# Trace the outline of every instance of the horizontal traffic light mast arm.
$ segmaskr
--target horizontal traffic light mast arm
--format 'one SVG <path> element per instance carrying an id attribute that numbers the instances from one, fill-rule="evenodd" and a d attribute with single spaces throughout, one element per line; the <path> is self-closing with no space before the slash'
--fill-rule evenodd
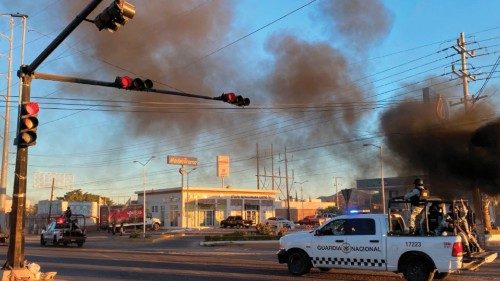
<path id="1" fill-rule="evenodd" d="M 71 83 L 91 85 L 108 87 L 117 88 L 121 89 L 121 87 L 114 82 L 110 82 L 94 80 L 75 77 L 52 74 L 42 73 L 37 72 L 33 74 L 33 79 L 47 80 Z M 156 89 L 149 88 L 151 89 L 138 90 L 140 89 L 134 89 L 134 91 L 145 92 L 151 92 L 163 94 L 179 96 L 195 98 L 213 100 L 220 100 L 220 97 L 212 97 L 187 93 L 175 91 Z"/>

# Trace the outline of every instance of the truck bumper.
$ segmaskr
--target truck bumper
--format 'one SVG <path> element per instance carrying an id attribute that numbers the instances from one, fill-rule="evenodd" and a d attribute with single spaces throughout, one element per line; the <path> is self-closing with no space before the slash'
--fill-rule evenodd
<path id="1" fill-rule="evenodd" d="M 277 253 L 277 255 L 279 263 L 287 263 L 288 259 L 288 255 L 285 249 L 280 249 Z"/>

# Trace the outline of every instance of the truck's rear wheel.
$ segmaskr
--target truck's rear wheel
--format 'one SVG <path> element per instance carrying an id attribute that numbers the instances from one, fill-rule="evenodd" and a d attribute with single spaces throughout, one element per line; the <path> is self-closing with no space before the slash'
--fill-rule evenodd
<path id="1" fill-rule="evenodd" d="M 82 242 L 77 242 L 77 245 L 78 247 L 82 247 L 84 243 Z"/>
<path id="2" fill-rule="evenodd" d="M 416 258 L 408 259 L 404 268 L 403 274 L 406 280 L 411 281 L 429 281 L 433 279 L 434 273 L 435 271 L 429 263 L 424 260 Z"/>
<path id="3" fill-rule="evenodd" d="M 299 251 L 293 251 L 289 254 L 288 258 L 288 262 L 287 263 L 289 272 L 294 275 L 299 276 L 310 272 L 311 266 L 311 264 L 307 256 L 308 255 L 303 252 Z"/>
<path id="4" fill-rule="evenodd" d="M 449 273 L 447 272 L 436 272 L 434 275 L 434 279 L 437 280 L 445 280 L 449 275 Z"/>
<path id="5" fill-rule="evenodd" d="M 56 236 L 54 236 L 53 239 L 53 245 L 57 246 L 59 243 L 59 241 L 58 241 Z"/>
<path id="6" fill-rule="evenodd" d="M 43 235 L 41 235 L 40 242 L 41 245 L 44 246 L 46 245 L 46 242 L 44 238 L 43 239 Z"/>

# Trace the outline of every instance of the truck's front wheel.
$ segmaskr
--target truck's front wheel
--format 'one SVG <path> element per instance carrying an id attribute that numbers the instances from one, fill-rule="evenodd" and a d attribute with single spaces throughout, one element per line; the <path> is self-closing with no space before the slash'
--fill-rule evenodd
<path id="1" fill-rule="evenodd" d="M 300 251 L 291 251 L 288 257 L 288 261 L 287 263 L 289 272 L 294 275 L 299 276 L 307 273 L 310 272 L 311 266 L 310 262 L 306 254 Z"/>
<path id="2" fill-rule="evenodd" d="M 412 258 L 407 261 L 403 274 L 406 280 L 411 281 L 429 281 L 433 279 L 434 273 L 435 271 L 429 263 L 417 258 Z"/>

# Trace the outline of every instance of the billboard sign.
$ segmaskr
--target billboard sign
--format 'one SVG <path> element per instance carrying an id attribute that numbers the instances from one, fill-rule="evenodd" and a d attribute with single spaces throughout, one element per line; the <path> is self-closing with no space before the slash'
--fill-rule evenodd
<path id="1" fill-rule="evenodd" d="M 220 177 L 228 177 L 229 175 L 229 156 L 227 155 L 218 155 L 217 158 L 217 176 Z"/>
<path id="2" fill-rule="evenodd" d="M 197 158 L 193 157 L 183 156 L 174 156 L 171 155 L 167 156 L 167 162 L 168 164 L 183 165 L 196 166 L 198 165 L 198 161 Z"/>

